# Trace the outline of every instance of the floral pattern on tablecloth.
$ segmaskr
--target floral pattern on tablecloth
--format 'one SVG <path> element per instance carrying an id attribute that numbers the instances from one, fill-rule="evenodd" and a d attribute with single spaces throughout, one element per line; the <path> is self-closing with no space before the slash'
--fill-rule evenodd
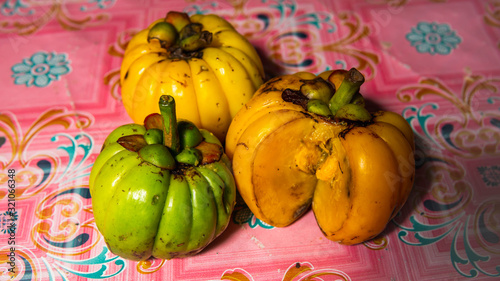
<path id="1" fill-rule="evenodd" d="M 411 42 L 411 45 L 415 47 L 418 52 L 423 53 L 447 55 L 451 53 L 452 50 L 456 48 L 461 41 L 461 38 L 446 24 L 439 24 L 434 22 L 430 23 L 426 22 L 419 22 L 415 28 L 412 28 L 411 32 L 406 35 L 407 40 Z"/>
<path id="2" fill-rule="evenodd" d="M 20 85 L 43 87 L 49 86 L 51 82 L 59 80 L 61 76 L 71 72 L 70 63 L 66 54 L 49 53 L 41 51 L 34 54 L 29 58 L 25 58 L 19 63 L 11 67 L 13 73 L 12 75 L 15 84 Z"/>

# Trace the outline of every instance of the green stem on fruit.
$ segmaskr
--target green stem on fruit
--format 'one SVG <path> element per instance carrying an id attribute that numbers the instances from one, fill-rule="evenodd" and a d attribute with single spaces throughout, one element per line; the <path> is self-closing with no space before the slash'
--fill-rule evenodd
<path id="1" fill-rule="evenodd" d="M 350 103 L 354 95 L 359 92 L 360 87 L 364 82 L 364 77 L 356 68 L 351 68 L 346 75 L 344 79 L 341 84 L 332 97 L 329 102 L 329 106 L 331 111 L 334 116 L 340 108 L 345 105 Z"/>
<path id="2" fill-rule="evenodd" d="M 175 101 L 173 97 L 169 95 L 161 95 L 159 102 L 160 113 L 163 119 L 164 131 L 163 141 L 165 146 L 169 147 L 173 154 L 176 155 L 180 152 L 180 140 L 177 127 L 176 111 L 175 106 Z"/>

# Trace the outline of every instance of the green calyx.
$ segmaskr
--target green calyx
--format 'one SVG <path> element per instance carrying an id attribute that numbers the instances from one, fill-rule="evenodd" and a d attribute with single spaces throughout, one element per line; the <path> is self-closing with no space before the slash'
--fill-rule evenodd
<path id="1" fill-rule="evenodd" d="M 300 88 L 300 92 L 310 100 L 320 100 L 327 103 L 329 102 L 334 93 L 334 88 L 327 81 L 320 77 L 318 77 L 312 80 L 304 80 Z"/>
<path id="2" fill-rule="evenodd" d="M 180 32 L 180 38 L 179 45 L 181 49 L 187 52 L 193 52 L 203 48 L 209 45 L 212 41 L 212 33 L 202 30 L 203 26 L 198 23 L 190 23 L 183 28 Z"/>
<path id="3" fill-rule="evenodd" d="M 199 51 L 208 46 L 212 43 L 212 33 L 203 29 L 202 25 L 198 23 L 192 23 L 189 17 L 186 13 L 172 12 L 168 12 L 165 20 L 156 24 L 149 30 L 148 37 L 148 42 L 155 40 L 159 41 L 162 47 L 168 50 L 170 59 L 178 58 L 181 59 L 196 57 L 200 57 L 202 55 Z"/>
<path id="4" fill-rule="evenodd" d="M 176 166 L 176 162 L 168 148 L 161 144 L 151 144 L 144 147 L 138 151 L 138 153 L 142 160 L 143 160 L 163 169 L 173 170 Z"/>
<path id="5" fill-rule="evenodd" d="M 183 120 L 178 122 L 178 128 L 180 139 L 180 144 L 181 148 L 191 148 L 196 146 L 200 144 L 204 139 L 200 131 L 196 126 L 195 124 L 191 122 L 186 120 Z"/>
<path id="6" fill-rule="evenodd" d="M 307 102 L 306 109 L 309 112 L 311 112 L 325 117 L 332 116 L 332 114 L 327 103 L 325 101 L 318 99 L 312 99 Z"/>
<path id="7" fill-rule="evenodd" d="M 344 70 L 338 70 L 331 73 L 327 80 L 319 77 L 309 80 L 301 80 L 302 84 L 299 90 L 285 89 L 282 94 L 283 100 L 289 102 L 302 106 L 307 111 L 321 116 L 330 118 L 341 121 L 345 120 L 352 121 L 367 122 L 371 120 L 372 116 L 365 108 L 365 100 L 359 91 L 361 86 L 365 80 L 363 75 L 356 68 L 352 68 L 348 71 Z M 337 84 L 338 89 L 334 88 Z"/>
<path id="8" fill-rule="evenodd" d="M 160 113 L 149 114 L 144 121 L 144 125 L 145 133 L 141 134 L 124 135 L 116 141 L 127 150 L 137 152 L 139 157 L 144 161 L 163 169 L 173 170 L 188 166 L 195 166 L 208 164 L 220 160 L 222 148 L 221 144 L 213 143 L 210 138 L 206 139 L 203 134 L 210 136 L 210 133 L 206 132 L 202 133 L 193 122 L 185 120 L 177 121 L 174 97 L 167 95 L 160 96 L 159 105 Z"/>
<path id="9" fill-rule="evenodd" d="M 350 103 L 362 106 L 363 107 L 365 107 L 365 101 L 362 95 L 359 92 L 355 94 L 354 95 Z"/>
<path id="10" fill-rule="evenodd" d="M 366 122 L 370 121 L 372 117 L 370 113 L 363 107 L 359 105 L 350 103 L 343 106 L 339 109 L 335 115 L 336 120 L 337 119 L 346 120 L 357 121 Z"/>
<path id="11" fill-rule="evenodd" d="M 174 26 L 171 24 L 167 22 L 160 22 L 156 24 L 150 29 L 150 30 L 148 34 L 148 42 L 150 42 L 154 40 L 158 40 L 163 48 L 167 48 L 171 46 L 176 42 L 178 38 L 178 34 Z"/>
<path id="12" fill-rule="evenodd" d="M 163 142 L 163 131 L 160 129 L 148 129 L 144 135 L 144 138 L 147 144 L 162 144 Z"/>
<path id="13" fill-rule="evenodd" d="M 183 150 L 174 158 L 178 161 L 177 162 L 185 164 L 194 166 L 198 166 L 202 160 L 203 158 L 201 151 L 195 148 L 187 148 Z"/>

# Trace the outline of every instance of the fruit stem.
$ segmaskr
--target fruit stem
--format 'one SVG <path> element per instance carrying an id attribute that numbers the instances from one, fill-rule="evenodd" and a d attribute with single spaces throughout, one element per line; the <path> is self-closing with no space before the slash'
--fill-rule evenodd
<path id="1" fill-rule="evenodd" d="M 365 81 L 364 77 L 356 68 L 351 68 L 346 74 L 344 79 L 341 84 L 332 97 L 329 102 L 329 106 L 331 111 L 334 116 L 340 108 L 345 105 L 351 102 L 354 95 L 359 91 L 360 87 Z"/>
<path id="2" fill-rule="evenodd" d="M 177 121 L 176 116 L 175 101 L 173 97 L 169 95 L 161 95 L 159 102 L 160 113 L 163 119 L 164 131 L 164 135 L 163 140 L 165 146 L 169 147 L 173 154 L 176 155 L 180 152 L 180 140 L 177 128 Z"/>

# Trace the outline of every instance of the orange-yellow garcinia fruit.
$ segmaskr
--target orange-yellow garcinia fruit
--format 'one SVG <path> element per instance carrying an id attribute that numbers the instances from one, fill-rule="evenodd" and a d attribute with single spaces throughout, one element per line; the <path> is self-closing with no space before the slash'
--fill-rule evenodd
<path id="1" fill-rule="evenodd" d="M 327 238 L 345 244 L 357 244 L 373 238 L 382 232 L 406 201 L 411 190 L 415 172 L 413 131 L 405 119 L 399 114 L 387 111 L 369 112 L 364 108 L 364 101 L 359 89 L 365 78 L 355 68 L 348 71 L 329 71 L 316 75 L 305 72 L 277 77 L 263 84 L 248 103 L 237 114 L 231 124 L 226 139 L 226 153 L 232 159 L 234 176 L 241 196 L 257 218 L 275 227 L 284 227 L 294 222 L 312 206 L 318 225 Z"/>

